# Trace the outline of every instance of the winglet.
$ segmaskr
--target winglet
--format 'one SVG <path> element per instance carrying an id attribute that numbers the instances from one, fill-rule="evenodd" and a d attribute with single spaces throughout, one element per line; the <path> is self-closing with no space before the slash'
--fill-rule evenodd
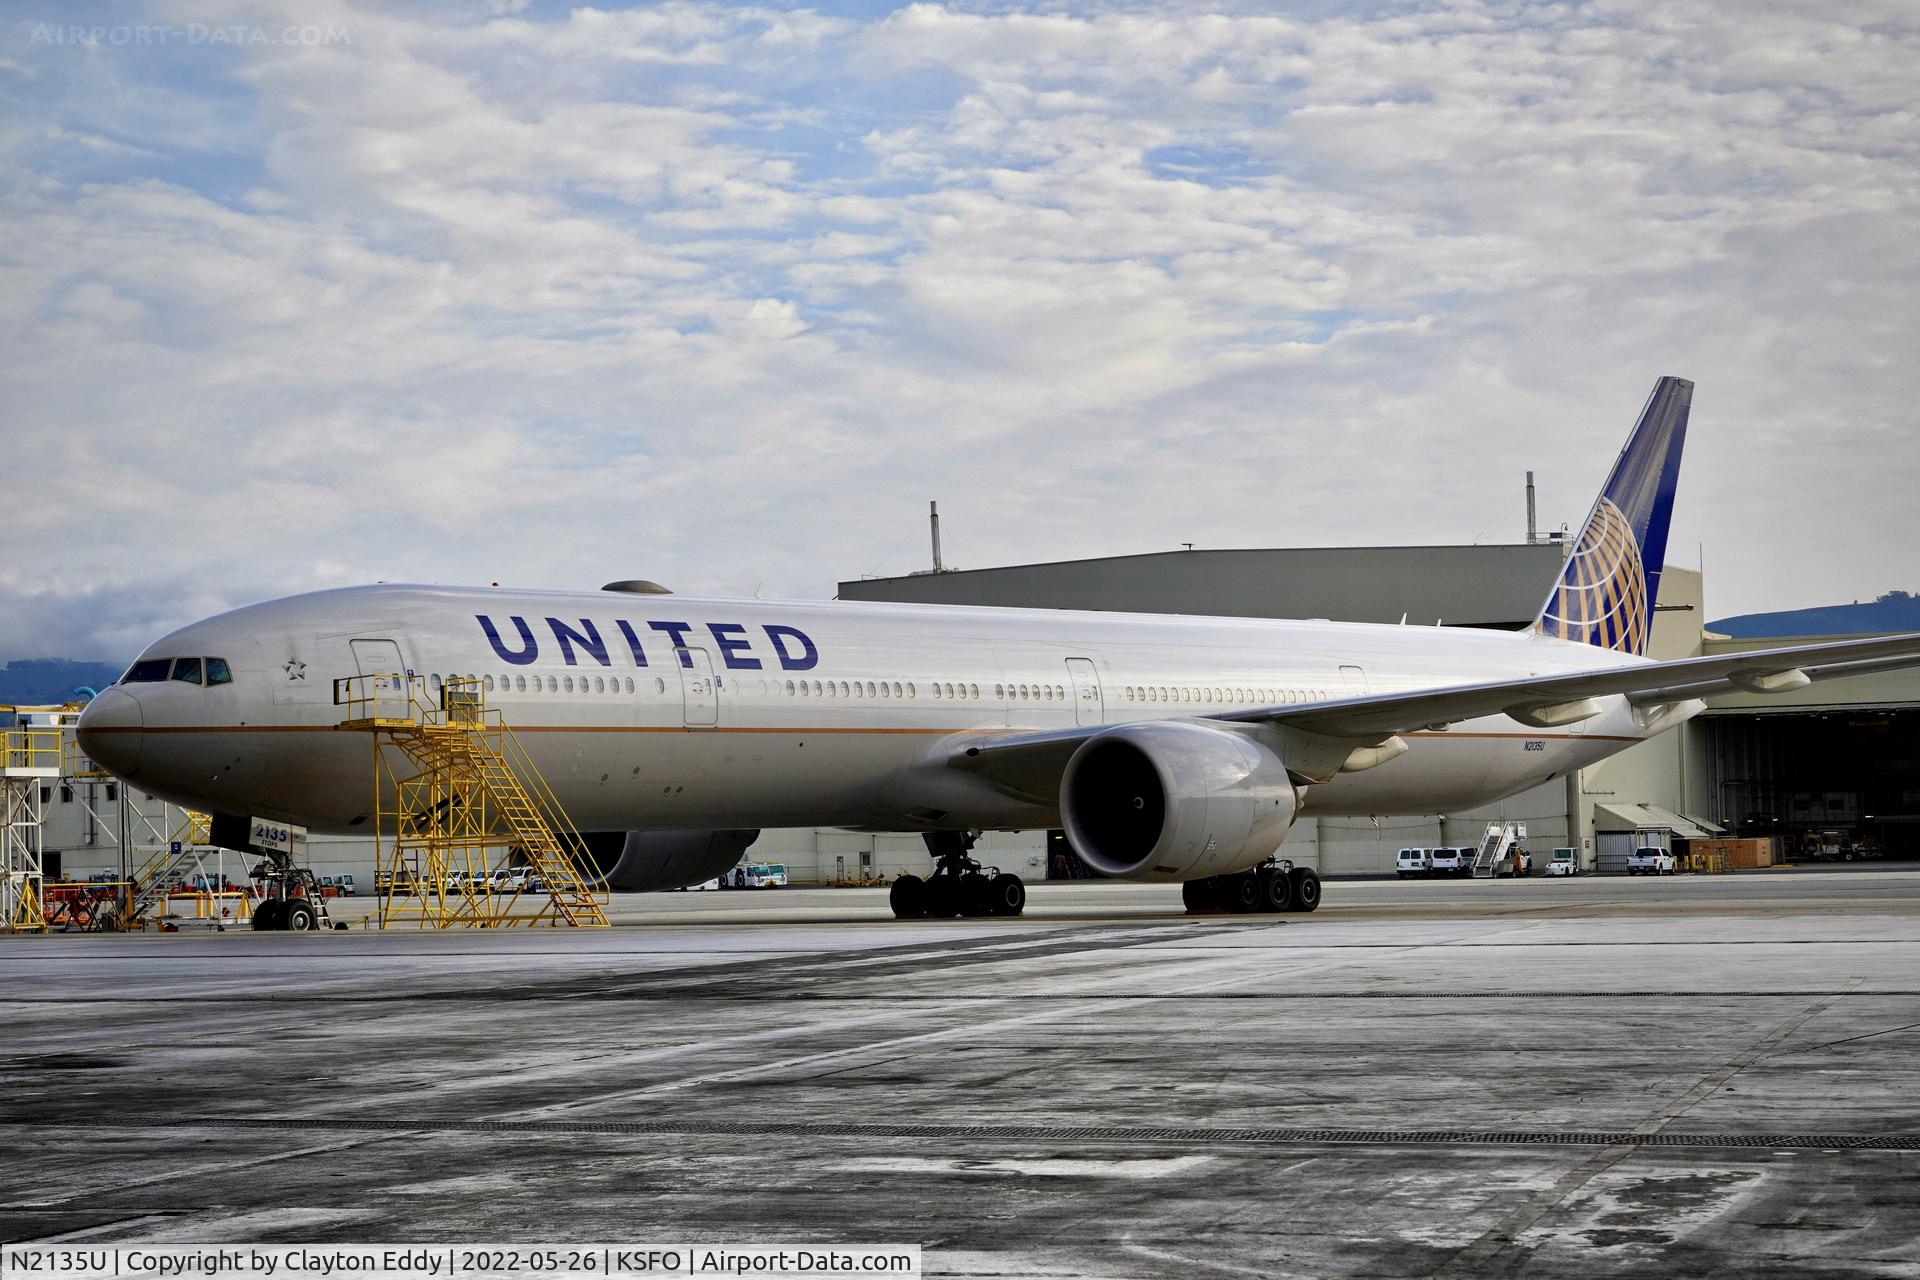
<path id="1" fill-rule="evenodd" d="M 1642 655 L 1646 652 L 1665 553 L 1694 383 L 1677 377 L 1660 377 L 1577 539 L 1561 575 L 1536 618 L 1533 629 L 1542 635 Z"/>

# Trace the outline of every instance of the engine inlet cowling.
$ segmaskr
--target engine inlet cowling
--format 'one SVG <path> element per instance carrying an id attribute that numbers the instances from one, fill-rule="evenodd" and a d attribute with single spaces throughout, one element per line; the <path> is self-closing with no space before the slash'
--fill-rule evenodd
<path id="1" fill-rule="evenodd" d="M 1092 736 L 1075 751 L 1064 772 L 1061 790 L 1061 819 L 1073 847 L 1090 866 L 1110 876 L 1145 881 L 1184 881 L 1246 869 L 1277 850 L 1298 811 L 1299 795 L 1280 758 L 1252 739 L 1231 731 L 1185 720 L 1122 725 Z"/>

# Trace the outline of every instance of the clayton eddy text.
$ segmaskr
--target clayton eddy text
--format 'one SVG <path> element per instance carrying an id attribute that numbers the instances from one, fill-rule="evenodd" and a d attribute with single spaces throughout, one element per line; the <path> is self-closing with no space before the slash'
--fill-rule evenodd
<path id="1" fill-rule="evenodd" d="M 10 1275 L 93 1275 L 133 1274 L 163 1278 L 238 1275 L 268 1277 L 288 1275 L 327 1277 L 342 1274 L 395 1272 L 430 1277 L 449 1277 L 455 1273 L 451 1250 L 396 1247 L 376 1250 L 202 1248 L 149 1250 L 68 1248 L 7 1249 L 5 1271 Z"/>

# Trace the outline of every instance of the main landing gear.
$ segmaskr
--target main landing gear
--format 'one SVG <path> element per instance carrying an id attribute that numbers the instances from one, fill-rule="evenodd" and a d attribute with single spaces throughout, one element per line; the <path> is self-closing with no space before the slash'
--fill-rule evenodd
<path id="1" fill-rule="evenodd" d="M 1314 870 L 1294 866 L 1290 860 L 1273 859 L 1241 873 L 1185 882 L 1182 886 L 1183 901 L 1189 914 L 1220 912 L 1244 913 L 1265 912 L 1311 912 L 1321 904 L 1321 883 Z"/>
<path id="2" fill-rule="evenodd" d="M 977 831 L 959 832 L 928 832 L 923 837 L 937 865 L 929 879 L 904 874 L 894 880 L 890 892 L 890 904 L 896 918 L 1014 916 L 1021 915 L 1027 895 L 1023 882 L 1016 876 L 981 864 L 969 854 L 979 835 Z"/>

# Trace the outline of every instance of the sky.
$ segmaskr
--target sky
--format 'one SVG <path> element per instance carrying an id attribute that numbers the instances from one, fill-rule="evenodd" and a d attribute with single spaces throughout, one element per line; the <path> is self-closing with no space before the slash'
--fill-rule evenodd
<path id="1" fill-rule="evenodd" d="M 1198 547 L 1379 545 L 1519 540 L 1524 471 L 1537 471 L 1543 527 L 1578 524 L 1658 374 L 1698 383 L 1668 560 L 1707 568 L 1708 617 L 1845 601 L 1916 586 L 1920 263 L 1920 11 L 1907 0 L 1343 4 L 566 4 L 224 0 L 0 0 L 0 429 L 7 497 L 0 527 L 0 657 L 125 658 L 165 629 L 236 604 L 377 579 L 588 588 L 644 576 L 682 592 L 827 598 L 839 580 L 927 566 L 926 502 L 939 499 L 947 562 L 964 567 Z"/>

